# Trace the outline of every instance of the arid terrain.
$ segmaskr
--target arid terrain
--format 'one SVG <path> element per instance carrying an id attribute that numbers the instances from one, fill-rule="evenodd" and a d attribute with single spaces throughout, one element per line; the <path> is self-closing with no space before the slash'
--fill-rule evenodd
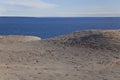
<path id="1" fill-rule="evenodd" d="M 120 30 L 88 30 L 84 31 L 79 31 L 64 35 L 52 38 L 46 39 L 42 39 L 38 37 L 30 36 L 0 36 L 0 80 L 120 80 Z"/>

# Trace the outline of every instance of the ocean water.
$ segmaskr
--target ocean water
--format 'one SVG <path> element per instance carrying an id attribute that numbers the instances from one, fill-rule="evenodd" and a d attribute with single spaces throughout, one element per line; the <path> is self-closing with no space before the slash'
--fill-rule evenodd
<path id="1" fill-rule="evenodd" d="M 25 17 L 0 17 L 0 35 L 27 35 L 38 36 L 42 38 L 47 38 L 54 37 L 60 35 L 66 34 L 74 31 L 84 30 L 88 30 L 95 29 L 99 30 L 116 29 L 120 29 L 120 18 L 118 17 L 80 17 L 64 18 L 56 18 L 58 17 L 51 18 L 53 17 L 45 18 L 41 18 Z"/>

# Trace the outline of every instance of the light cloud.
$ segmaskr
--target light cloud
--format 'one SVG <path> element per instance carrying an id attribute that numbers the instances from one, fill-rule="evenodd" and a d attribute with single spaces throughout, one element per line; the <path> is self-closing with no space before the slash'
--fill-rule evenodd
<path id="1" fill-rule="evenodd" d="M 58 5 L 46 2 L 42 0 L 6 0 L 4 1 L 0 1 L 0 16 L 40 16 L 44 14 L 43 12 L 47 10 L 53 9 L 57 7 L 58 7 Z"/>
<path id="2" fill-rule="evenodd" d="M 0 8 L 0 12 L 2 12 L 7 11 L 3 8 Z"/>
<path id="3" fill-rule="evenodd" d="M 4 8 L 0 8 L 0 15 L 4 14 L 4 12 L 8 11 Z"/>
<path id="4" fill-rule="evenodd" d="M 5 4 L 9 4 L 7 5 L 15 6 L 26 7 L 31 8 L 44 9 L 54 8 L 58 6 L 55 4 L 45 2 L 41 0 L 8 0 L 3 3 Z"/>

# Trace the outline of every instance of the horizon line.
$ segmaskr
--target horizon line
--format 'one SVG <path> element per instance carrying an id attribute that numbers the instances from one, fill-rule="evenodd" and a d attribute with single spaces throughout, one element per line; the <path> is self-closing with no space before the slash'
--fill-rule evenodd
<path id="1" fill-rule="evenodd" d="M 98 18 L 96 17 L 101 18 L 105 18 L 103 17 L 107 18 L 111 18 L 114 17 L 119 18 L 120 16 L 37 16 L 39 17 L 33 16 L 0 16 L 1 17 L 7 17 L 5 18 L 9 17 L 7 18 L 11 17 L 15 18 L 13 17 L 18 18 L 16 17 L 21 18 L 88 18 L 91 17 L 89 18 L 94 17 Z"/>

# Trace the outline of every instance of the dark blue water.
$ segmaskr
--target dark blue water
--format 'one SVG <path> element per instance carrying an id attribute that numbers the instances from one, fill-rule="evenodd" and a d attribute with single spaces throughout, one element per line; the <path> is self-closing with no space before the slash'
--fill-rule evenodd
<path id="1" fill-rule="evenodd" d="M 0 20 L 0 35 L 29 35 L 38 36 L 42 38 L 47 38 L 56 36 L 66 34 L 74 31 L 83 30 L 98 29 L 96 30 L 116 29 L 120 29 L 120 18 L 118 17 L 94 17 L 93 19 L 93 17 L 75 18 L 36 18 L 28 17 L 30 18 L 24 17 L 1 17 Z"/>

